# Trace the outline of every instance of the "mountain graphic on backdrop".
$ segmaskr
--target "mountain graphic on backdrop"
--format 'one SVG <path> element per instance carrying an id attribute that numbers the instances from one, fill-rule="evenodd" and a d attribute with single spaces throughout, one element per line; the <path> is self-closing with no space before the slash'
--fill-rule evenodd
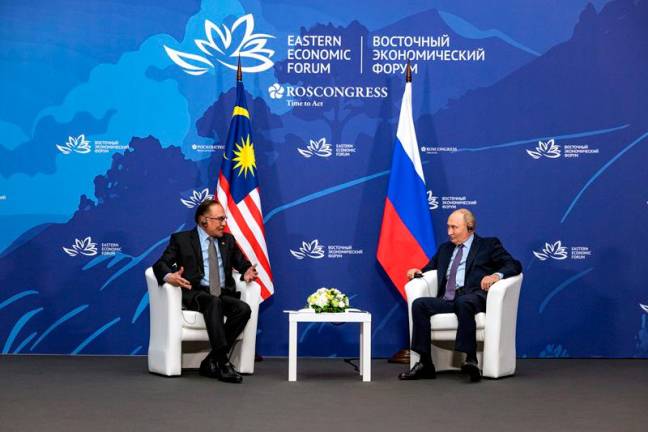
<path id="1" fill-rule="evenodd" d="M 631 0 L 619 0 L 608 3 L 598 15 L 590 3 L 581 14 L 571 39 L 550 49 L 544 54 L 490 87 L 471 90 L 464 96 L 450 102 L 446 108 L 422 122 L 422 133 L 427 130 L 425 124 L 433 123 L 436 141 L 430 145 L 449 143 L 456 147 L 477 147 L 488 144 L 501 143 L 518 139 L 517 130 L 527 130 L 529 136 L 543 136 L 562 132 L 567 119 L 573 131 L 593 130 L 625 124 L 647 123 L 648 105 L 644 100 L 648 90 L 648 65 L 642 58 L 648 51 L 648 38 L 645 33 L 648 20 L 648 2 L 635 2 Z"/>

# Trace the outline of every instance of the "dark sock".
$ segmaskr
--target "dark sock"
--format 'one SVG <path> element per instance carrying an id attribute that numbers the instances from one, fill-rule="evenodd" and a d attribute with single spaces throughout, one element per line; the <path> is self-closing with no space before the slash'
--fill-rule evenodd
<path id="1" fill-rule="evenodd" d="M 477 358 L 476 353 L 467 353 L 466 360 L 468 362 L 472 362 L 477 363 Z"/>
<path id="2" fill-rule="evenodd" d="M 213 359 L 218 363 L 220 364 L 227 363 L 228 361 L 228 357 L 227 355 L 228 351 L 225 347 L 221 349 L 217 350 L 212 350 L 211 354 L 210 354 Z"/>
<path id="3" fill-rule="evenodd" d="M 428 366 L 433 366 L 433 363 L 430 354 L 421 354 L 420 357 L 420 361 L 423 365 Z"/>

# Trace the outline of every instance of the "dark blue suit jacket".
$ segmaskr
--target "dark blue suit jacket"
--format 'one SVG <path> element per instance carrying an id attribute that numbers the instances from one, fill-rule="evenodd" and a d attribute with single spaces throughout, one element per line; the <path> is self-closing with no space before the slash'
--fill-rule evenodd
<path id="1" fill-rule="evenodd" d="M 481 289 L 481 281 L 484 277 L 498 272 L 503 274 L 505 278 L 520 274 L 522 270 L 521 264 L 508 253 L 497 238 L 481 238 L 475 234 L 473 240 L 466 263 L 465 281 L 463 289 L 465 293 L 474 293 L 486 298 L 487 292 Z M 452 242 L 446 242 L 440 245 L 436 253 L 422 271 L 437 270 L 438 278 L 438 286 L 437 297 L 444 297 L 447 280 L 446 275 L 455 246 Z"/>
<path id="2" fill-rule="evenodd" d="M 164 283 L 163 279 L 166 274 L 177 271 L 180 267 L 184 267 L 183 277 L 193 285 L 191 290 L 182 290 L 184 303 L 191 304 L 194 294 L 205 289 L 201 285 L 201 280 L 205 274 L 202 253 L 197 228 L 188 231 L 178 232 L 171 235 L 169 243 L 162 256 L 152 267 L 159 284 Z M 252 264 L 245 257 L 231 234 L 225 233 L 218 241 L 225 272 L 225 278 L 222 294 L 238 297 L 231 269 L 236 269 L 242 276 Z"/>

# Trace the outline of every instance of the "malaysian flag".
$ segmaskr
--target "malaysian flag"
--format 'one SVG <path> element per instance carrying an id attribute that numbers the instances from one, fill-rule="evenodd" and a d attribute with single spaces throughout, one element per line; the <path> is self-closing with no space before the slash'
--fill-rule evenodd
<path id="1" fill-rule="evenodd" d="M 391 170 L 377 253 L 378 260 L 400 293 L 405 298 L 404 288 L 407 281 L 406 273 L 409 268 L 421 268 L 426 265 L 435 252 L 435 239 L 428 204 L 425 180 L 419 153 L 412 111 L 412 94 L 411 71 L 409 63 L 406 72 L 406 82 L 394 147 Z"/>
<path id="2" fill-rule="evenodd" d="M 237 86 L 236 101 L 229 128 L 216 189 L 217 200 L 224 206 L 228 220 L 227 231 L 233 234 L 239 246 L 250 262 L 257 265 L 258 277 L 257 281 L 261 287 L 261 295 L 264 300 L 274 294 L 274 289 L 271 271 L 265 239 L 265 232 L 261 207 L 253 138 L 251 134 L 250 117 L 246 103 L 240 64 L 237 76 Z"/>

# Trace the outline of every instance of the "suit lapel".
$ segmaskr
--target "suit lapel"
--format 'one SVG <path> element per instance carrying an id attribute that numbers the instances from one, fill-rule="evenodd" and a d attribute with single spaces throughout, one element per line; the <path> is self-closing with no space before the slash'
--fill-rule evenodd
<path id="1" fill-rule="evenodd" d="M 221 259 L 223 263 L 223 268 L 226 269 L 228 268 L 228 262 L 227 262 L 229 255 L 228 247 L 225 235 L 218 240 L 220 249 Z"/>
<path id="2" fill-rule="evenodd" d="M 441 296 L 445 293 L 446 277 L 447 270 L 450 264 L 450 261 L 454 247 L 455 246 L 451 243 L 449 241 L 443 251 L 443 256 L 439 258 L 438 265 L 439 263 L 437 276 L 438 286 L 438 296 Z"/>
<path id="3" fill-rule="evenodd" d="M 194 256 L 198 257 L 198 268 L 201 269 L 201 273 L 204 274 L 204 265 L 202 253 L 202 249 L 201 247 L 198 233 L 197 228 L 194 228 L 191 233 L 190 241 L 194 252 Z"/>
<path id="4" fill-rule="evenodd" d="M 473 238 L 473 241 L 466 262 L 466 267 L 465 274 L 467 275 L 469 272 L 474 262 L 479 248 L 481 244 L 481 239 L 475 234 Z"/>

